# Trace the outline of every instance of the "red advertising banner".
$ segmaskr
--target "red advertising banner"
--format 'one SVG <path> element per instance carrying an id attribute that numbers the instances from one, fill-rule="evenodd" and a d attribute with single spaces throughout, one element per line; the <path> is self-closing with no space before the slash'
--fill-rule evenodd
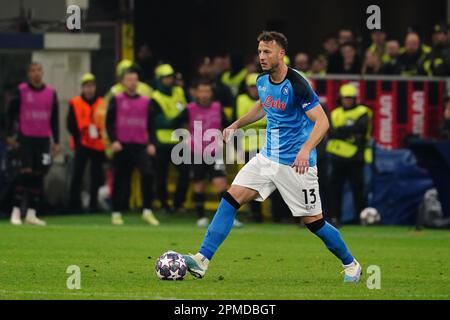
<path id="1" fill-rule="evenodd" d="M 346 83 L 350 83 L 358 87 L 358 96 L 359 102 L 373 108 L 373 137 L 379 145 L 387 149 L 395 149 L 403 146 L 406 137 L 414 135 L 424 138 L 437 137 L 439 125 L 442 121 L 444 108 L 443 103 L 445 92 L 445 81 L 413 78 L 409 79 L 397 79 L 369 77 L 365 80 L 358 77 L 351 79 L 330 76 L 330 77 L 311 79 L 311 83 L 323 103 L 330 111 L 339 105 L 339 88 Z"/>

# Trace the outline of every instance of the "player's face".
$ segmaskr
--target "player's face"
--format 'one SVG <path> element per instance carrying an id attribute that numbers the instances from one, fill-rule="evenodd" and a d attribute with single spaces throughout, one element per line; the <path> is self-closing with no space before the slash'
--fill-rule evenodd
<path id="1" fill-rule="evenodd" d="M 211 102 L 213 98 L 213 91 L 211 86 L 209 85 L 203 85 L 203 84 L 198 86 L 195 92 L 196 97 L 199 104 L 203 106 L 208 106 Z"/>
<path id="2" fill-rule="evenodd" d="M 129 73 L 125 74 L 122 80 L 122 83 L 126 90 L 130 93 L 135 93 L 136 91 L 139 79 L 137 73 Z"/>
<path id="3" fill-rule="evenodd" d="M 275 41 L 259 41 L 258 51 L 259 57 L 261 67 L 264 72 L 271 72 L 279 67 L 280 64 L 282 63 L 285 52 Z"/>
<path id="4" fill-rule="evenodd" d="M 34 64 L 30 66 L 28 70 L 28 78 L 30 82 L 34 83 L 39 84 L 42 82 L 43 76 L 43 70 L 41 65 L 37 64 Z"/>

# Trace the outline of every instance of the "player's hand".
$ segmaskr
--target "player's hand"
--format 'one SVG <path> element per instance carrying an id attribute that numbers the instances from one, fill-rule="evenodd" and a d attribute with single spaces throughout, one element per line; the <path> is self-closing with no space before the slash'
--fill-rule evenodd
<path id="1" fill-rule="evenodd" d="M 16 149 L 18 147 L 18 143 L 16 139 L 12 137 L 7 137 L 6 140 L 7 145 L 14 149 Z"/>
<path id="2" fill-rule="evenodd" d="M 53 144 L 51 148 L 52 155 L 54 156 L 60 153 L 61 149 L 59 144 Z"/>
<path id="3" fill-rule="evenodd" d="M 148 155 L 153 156 L 157 155 L 156 154 L 156 149 L 155 145 L 151 144 L 147 145 L 147 151 Z"/>
<path id="4" fill-rule="evenodd" d="M 119 141 L 115 141 L 111 146 L 112 149 L 114 153 L 115 153 L 119 152 L 123 150 L 123 148 L 120 142 Z"/>
<path id="5" fill-rule="evenodd" d="M 229 142 L 234 134 L 238 128 L 238 126 L 234 123 L 228 127 L 224 129 L 223 134 L 223 140 L 227 143 Z"/>
<path id="6" fill-rule="evenodd" d="M 309 163 L 310 151 L 302 148 L 297 155 L 295 160 L 292 166 L 298 174 L 303 174 L 309 171 Z"/>

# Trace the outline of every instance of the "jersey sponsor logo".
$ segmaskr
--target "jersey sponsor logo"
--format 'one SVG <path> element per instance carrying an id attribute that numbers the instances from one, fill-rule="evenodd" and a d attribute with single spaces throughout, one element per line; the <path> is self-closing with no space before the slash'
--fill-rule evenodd
<path id="1" fill-rule="evenodd" d="M 268 89 L 264 86 L 258 86 L 258 90 L 262 92 L 268 91 L 266 90 Z"/>
<path id="2" fill-rule="evenodd" d="M 281 103 L 281 99 L 274 100 L 272 96 L 270 95 L 268 95 L 265 100 L 263 104 L 262 103 L 263 107 L 264 107 L 276 109 L 280 109 L 280 110 L 284 111 L 286 107 L 286 103 L 282 102 Z"/>
<path id="3" fill-rule="evenodd" d="M 302 108 L 304 109 L 311 105 L 311 103 L 309 102 L 302 104 Z"/>

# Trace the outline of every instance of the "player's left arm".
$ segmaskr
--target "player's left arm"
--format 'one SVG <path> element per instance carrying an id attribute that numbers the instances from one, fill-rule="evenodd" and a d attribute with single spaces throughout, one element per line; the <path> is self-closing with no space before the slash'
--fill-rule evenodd
<path id="1" fill-rule="evenodd" d="M 296 157 L 296 158 L 292 166 L 298 173 L 302 174 L 307 172 L 309 167 L 309 163 L 310 153 L 320 142 L 326 134 L 329 128 L 329 122 L 324 110 L 318 102 L 317 105 L 305 112 L 306 114 L 311 121 L 315 123 L 312 131 L 308 140 L 304 143 Z"/>
<path id="2" fill-rule="evenodd" d="M 59 153 L 60 151 L 59 138 L 60 138 L 59 117 L 59 104 L 57 95 L 56 90 L 54 93 L 52 110 L 51 117 L 51 126 L 53 138 L 53 143 L 51 147 L 52 154 L 55 155 Z"/>

